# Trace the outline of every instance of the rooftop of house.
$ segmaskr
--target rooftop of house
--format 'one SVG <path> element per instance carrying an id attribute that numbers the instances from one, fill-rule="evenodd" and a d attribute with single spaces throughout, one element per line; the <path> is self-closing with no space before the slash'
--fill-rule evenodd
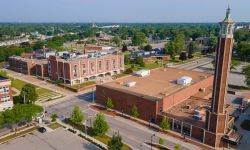
<path id="1" fill-rule="evenodd" d="M 152 99 L 153 100 L 162 99 L 167 96 L 174 93 L 179 91 L 189 86 L 190 85 L 181 85 L 177 84 L 177 80 L 184 76 L 188 76 L 192 78 L 192 80 L 191 84 L 194 84 L 199 82 L 207 78 L 212 76 L 212 74 L 205 73 L 193 71 L 177 69 L 175 68 L 159 68 L 161 69 L 152 70 L 149 75 L 143 77 L 133 76 L 132 76 L 115 81 L 111 82 L 101 85 L 102 86 L 118 90 L 139 96 L 147 96 L 147 97 Z M 129 83 L 135 83 L 135 85 L 131 86 L 125 86 Z"/>

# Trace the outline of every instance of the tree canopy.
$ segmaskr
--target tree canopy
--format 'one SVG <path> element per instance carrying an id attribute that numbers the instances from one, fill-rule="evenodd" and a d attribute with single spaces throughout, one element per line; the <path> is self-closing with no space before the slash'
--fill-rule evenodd
<path id="1" fill-rule="evenodd" d="M 38 115 L 38 114 L 43 112 L 43 108 L 40 106 L 39 106 L 32 104 L 15 104 L 11 110 L 6 110 L 2 112 L 0 112 L 0 124 L 9 123 L 16 123 L 24 121 L 29 122 L 31 122 L 33 118 L 34 117 Z"/>
<path id="2" fill-rule="evenodd" d="M 249 88 L 250 86 L 250 65 L 246 66 L 243 70 L 244 75 L 245 73 L 245 79 L 246 77 L 245 82 Z"/>
<path id="3" fill-rule="evenodd" d="M 135 46 L 139 46 L 145 43 L 147 43 L 147 40 L 145 34 L 142 32 L 136 32 L 133 37 L 132 40 L 132 44 Z"/>
<path id="4" fill-rule="evenodd" d="M 96 116 L 96 117 L 93 123 L 93 130 L 94 134 L 98 136 L 102 136 L 106 134 L 109 129 L 109 126 L 103 114 L 102 113 L 98 113 Z"/>
<path id="5" fill-rule="evenodd" d="M 118 134 L 114 134 L 111 139 L 108 143 L 108 149 L 111 150 L 121 150 L 123 145 L 122 141 L 122 137 Z"/>
<path id="6" fill-rule="evenodd" d="M 36 91 L 36 87 L 34 85 L 30 84 L 26 84 L 22 89 L 20 94 L 20 98 L 23 104 L 28 104 L 33 103 L 37 100 L 38 96 Z"/>
<path id="7" fill-rule="evenodd" d="M 84 119 L 84 116 L 79 106 L 75 106 L 72 112 L 70 120 L 74 123 L 76 124 L 80 124 Z"/>

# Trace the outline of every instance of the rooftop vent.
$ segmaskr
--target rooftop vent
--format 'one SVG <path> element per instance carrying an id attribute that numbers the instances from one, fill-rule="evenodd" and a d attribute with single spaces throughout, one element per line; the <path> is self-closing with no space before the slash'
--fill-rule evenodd
<path id="1" fill-rule="evenodd" d="M 128 82 L 128 84 L 127 82 L 125 86 L 130 87 L 134 87 L 136 84 L 136 82 Z"/>
<path id="2" fill-rule="evenodd" d="M 177 84 L 180 85 L 186 85 L 191 84 L 192 80 L 192 78 L 187 76 L 185 76 L 181 77 L 181 78 L 177 80 Z"/>
<path id="3" fill-rule="evenodd" d="M 135 71 L 135 75 L 140 77 L 144 77 L 150 75 L 150 70 L 141 70 L 136 72 Z"/>

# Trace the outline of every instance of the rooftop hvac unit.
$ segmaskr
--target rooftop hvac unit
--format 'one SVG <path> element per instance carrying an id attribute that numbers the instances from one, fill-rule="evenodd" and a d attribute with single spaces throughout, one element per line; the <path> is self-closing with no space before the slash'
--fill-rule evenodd
<path id="1" fill-rule="evenodd" d="M 136 74 L 134 75 L 142 77 L 150 75 L 150 70 L 141 70 L 134 73 Z"/>
<path id="2" fill-rule="evenodd" d="M 136 82 L 129 82 L 125 85 L 128 87 L 134 87 L 136 84 Z"/>
<path id="3" fill-rule="evenodd" d="M 181 78 L 177 80 L 177 84 L 180 85 L 186 85 L 191 84 L 192 80 L 192 78 L 187 76 L 185 76 L 181 77 Z"/>

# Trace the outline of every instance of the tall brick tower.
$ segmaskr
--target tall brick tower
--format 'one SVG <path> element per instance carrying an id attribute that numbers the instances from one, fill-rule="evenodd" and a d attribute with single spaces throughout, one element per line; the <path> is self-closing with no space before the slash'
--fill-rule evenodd
<path id="1" fill-rule="evenodd" d="M 226 134 L 228 127 L 228 119 L 229 115 L 227 111 L 228 105 L 226 105 L 226 97 L 228 85 L 228 75 L 229 73 L 231 60 L 233 44 L 234 43 L 233 34 L 235 24 L 233 20 L 231 18 L 230 8 L 228 8 L 227 11 L 225 19 L 220 23 L 220 34 L 218 40 L 218 47 L 216 57 L 216 63 L 214 79 L 213 90 L 212 102 L 211 109 L 208 113 L 207 115 L 206 126 L 207 130 L 206 137 L 204 142 L 215 147 L 218 147 L 222 145 L 221 140 L 222 136 Z"/>

